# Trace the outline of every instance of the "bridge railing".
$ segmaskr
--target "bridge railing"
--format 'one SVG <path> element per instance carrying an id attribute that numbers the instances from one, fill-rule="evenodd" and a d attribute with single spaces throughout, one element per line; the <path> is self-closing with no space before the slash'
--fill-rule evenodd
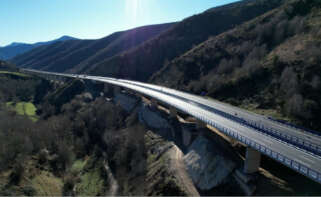
<path id="1" fill-rule="evenodd" d="M 229 136 L 251 147 L 275 160 L 292 169 L 320 183 L 321 183 L 321 173 L 316 172 L 315 170 L 311 169 L 303 164 L 291 159 L 284 155 L 275 151 L 271 150 L 270 148 L 263 145 L 259 144 L 247 137 L 242 135 L 235 131 L 231 129 L 213 121 L 209 119 L 205 116 L 199 115 L 199 114 L 188 109 L 177 105 L 178 106 L 173 106 L 183 111 L 188 114 L 190 114 L 199 120 L 204 122 L 213 127 L 216 128 L 228 136 Z"/>
<path id="2" fill-rule="evenodd" d="M 295 136 L 286 134 L 283 132 L 269 127 L 265 127 L 262 125 L 257 123 L 257 122 L 246 120 L 215 108 L 204 104 L 195 102 L 195 103 L 200 105 L 204 108 L 211 112 L 213 112 L 228 119 L 232 120 L 239 123 L 240 124 L 251 128 L 261 133 L 267 134 L 271 136 L 282 140 L 287 143 L 292 144 L 314 155 L 316 155 L 321 156 L 321 146 L 320 146 L 316 144 L 312 143 L 305 139 L 299 138 Z M 138 82 L 133 82 L 126 80 L 119 80 L 120 82 L 127 83 L 138 86 L 158 91 L 160 91 L 166 94 L 170 94 L 176 97 L 180 98 L 185 99 L 184 97 L 176 95 L 176 94 L 169 92 L 173 90 L 171 90 L 167 88 L 165 88 L 169 90 L 165 91 L 164 92 L 163 88 L 152 85 L 147 84 L 145 85 L 141 85 L 144 83 Z"/>

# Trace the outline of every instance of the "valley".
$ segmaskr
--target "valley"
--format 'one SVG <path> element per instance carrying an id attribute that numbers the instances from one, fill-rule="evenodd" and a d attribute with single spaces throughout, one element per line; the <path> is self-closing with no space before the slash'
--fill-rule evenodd
<path id="1" fill-rule="evenodd" d="M 14 43 L 0 49 L 0 195 L 49 196 L 231 196 L 255 195 L 260 196 L 321 195 L 319 165 L 321 150 L 321 96 L 321 4 L 319 0 L 244 0 L 212 8 L 179 21 L 138 27 L 116 32 L 98 39 L 83 39 L 66 36 L 51 41 L 32 44 Z"/>

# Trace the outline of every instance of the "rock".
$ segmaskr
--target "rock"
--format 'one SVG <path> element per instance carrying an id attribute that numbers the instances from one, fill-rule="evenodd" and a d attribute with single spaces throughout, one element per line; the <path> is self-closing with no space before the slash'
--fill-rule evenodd
<path id="1" fill-rule="evenodd" d="M 192 142 L 195 138 L 197 134 L 196 126 L 195 124 L 185 123 L 181 123 L 182 137 L 182 142 L 185 147 L 188 147 Z"/>
<path id="2" fill-rule="evenodd" d="M 138 98 L 133 96 L 122 93 L 116 92 L 118 93 L 115 93 L 114 99 L 115 103 L 120 105 L 122 108 L 128 112 L 131 112 L 134 108 L 138 102 L 139 100 Z"/>
<path id="3" fill-rule="evenodd" d="M 192 179 L 194 183 L 199 189 L 204 190 L 209 190 L 225 182 L 236 166 L 234 162 L 222 155 L 218 149 L 215 143 L 202 136 L 198 136 L 189 148 L 188 152 L 184 157 L 184 161 L 187 167 L 187 170 Z"/>
<path id="4" fill-rule="evenodd" d="M 90 103 L 89 102 L 93 101 L 93 97 L 91 93 L 87 92 L 86 92 L 82 95 L 84 102 Z"/>
<path id="5" fill-rule="evenodd" d="M 145 124 L 149 127 L 156 129 L 170 129 L 171 127 L 167 119 L 163 118 L 158 112 L 159 111 L 153 111 L 145 104 L 141 104 L 141 105 L 138 112 L 139 116 L 139 121 L 144 124 Z"/>

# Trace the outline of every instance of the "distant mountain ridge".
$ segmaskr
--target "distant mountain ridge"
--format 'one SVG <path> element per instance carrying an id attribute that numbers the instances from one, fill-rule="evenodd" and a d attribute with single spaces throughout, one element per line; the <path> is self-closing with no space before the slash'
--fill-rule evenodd
<path id="1" fill-rule="evenodd" d="M 22 54 L 31 50 L 35 48 L 43 45 L 47 45 L 52 44 L 56 42 L 63 41 L 72 40 L 76 40 L 78 39 L 70 36 L 63 36 L 57 39 L 45 42 L 39 42 L 31 44 L 25 43 L 14 42 L 6 46 L 2 47 L 0 47 L 0 59 L 7 60 L 12 58 L 20 54 Z"/>
<path id="2" fill-rule="evenodd" d="M 119 55 L 126 51 L 130 50 L 136 47 L 146 41 L 157 36 L 163 32 L 171 28 L 176 23 L 168 23 L 166 24 L 152 25 L 140 27 L 124 31 L 114 33 L 101 39 L 93 40 L 68 40 L 63 42 L 59 42 L 48 45 L 38 47 L 26 53 L 13 58 L 11 61 L 21 67 L 25 67 L 52 71 L 65 72 L 79 72 L 88 70 L 93 65 L 107 60 L 115 55 Z"/>

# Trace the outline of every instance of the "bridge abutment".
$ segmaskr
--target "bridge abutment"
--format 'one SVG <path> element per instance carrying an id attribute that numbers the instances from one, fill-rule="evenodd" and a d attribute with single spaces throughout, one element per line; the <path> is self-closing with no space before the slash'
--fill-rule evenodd
<path id="1" fill-rule="evenodd" d="M 249 174 L 254 173 L 258 171 L 260 164 L 261 157 L 261 153 L 256 150 L 251 148 L 252 147 L 247 147 L 246 153 L 245 164 L 244 162 L 244 167 L 243 172 Z"/>

